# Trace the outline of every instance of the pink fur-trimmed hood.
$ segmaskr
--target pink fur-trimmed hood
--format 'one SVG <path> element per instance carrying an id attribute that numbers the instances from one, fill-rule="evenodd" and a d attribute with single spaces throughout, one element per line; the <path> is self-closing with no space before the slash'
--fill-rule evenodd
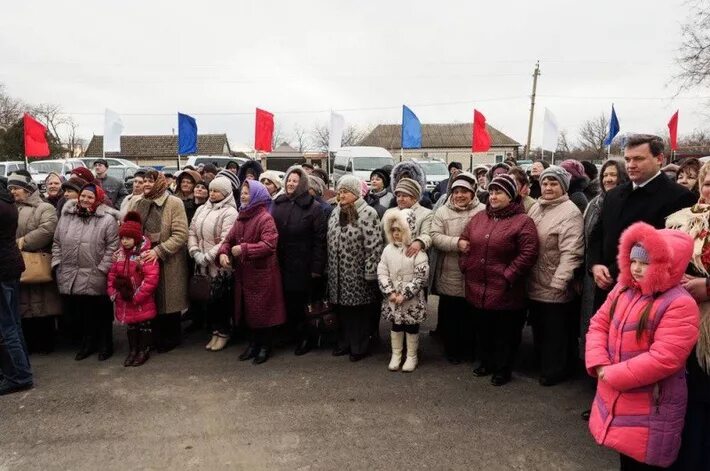
<path id="1" fill-rule="evenodd" d="M 617 262 L 620 270 L 618 281 L 622 285 L 631 287 L 637 285 L 645 296 L 663 292 L 679 284 L 693 253 L 693 238 L 681 231 L 669 229 L 658 230 L 646 223 L 639 222 L 632 225 L 624 231 L 620 239 Z M 650 263 L 646 274 L 640 282 L 636 283 L 633 279 L 630 268 L 631 263 L 630 258 L 631 248 L 638 243 L 649 253 Z"/>

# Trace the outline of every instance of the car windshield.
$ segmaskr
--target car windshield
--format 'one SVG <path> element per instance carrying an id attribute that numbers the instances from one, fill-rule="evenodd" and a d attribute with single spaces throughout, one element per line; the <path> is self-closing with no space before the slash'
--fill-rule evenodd
<path id="1" fill-rule="evenodd" d="M 447 167 L 444 163 L 436 162 L 426 162 L 424 163 L 420 162 L 419 164 L 423 169 L 426 175 L 447 175 L 448 173 Z"/>
<path id="2" fill-rule="evenodd" d="M 61 175 L 63 168 L 63 162 L 33 162 L 29 165 L 31 169 L 34 169 L 38 173 L 42 173 L 47 174 L 45 173 L 55 172 Z"/>
<path id="3" fill-rule="evenodd" d="M 376 169 L 381 168 L 387 165 L 393 165 L 393 161 L 391 158 L 383 157 L 355 157 L 352 159 L 354 166 L 354 170 L 359 171 L 370 171 Z"/>

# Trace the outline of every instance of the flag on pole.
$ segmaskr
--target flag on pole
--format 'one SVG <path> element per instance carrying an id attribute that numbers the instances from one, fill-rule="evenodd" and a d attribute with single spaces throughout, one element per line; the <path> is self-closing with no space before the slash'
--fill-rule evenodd
<path id="1" fill-rule="evenodd" d="M 677 129 L 678 125 L 679 111 L 676 111 L 673 115 L 668 123 L 668 125 L 670 136 L 670 145 L 672 151 L 677 150 Z"/>
<path id="2" fill-rule="evenodd" d="M 609 130 L 608 134 L 603 143 L 606 146 L 610 146 L 615 136 L 619 133 L 620 129 L 619 121 L 615 112 L 614 106 L 612 103 L 612 109 L 610 122 L 609 126 Z"/>
<path id="3" fill-rule="evenodd" d="M 491 146 L 491 138 L 487 130 L 486 123 L 486 119 L 484 115 L 478 111 L 474 109 L 474 120 L 472 130 L 472 152 L 485 152 L 489 150 Z"/>
<path id="4" fill-rule="evenodd" d="M 123 124 L 119 114 L 109 109 L 105 109 L 104 135 L 103 140 L 103 152 L 121 152 L 120 136 L 123 130 Z"/>
<path id="5" fill-rule="evenodd" d="M 559 128 L 557 119 L 549 109 L 545 108 L 543 131 L 543 139 L 542 146 L 543 150 L 547 150 L 553 152 L 555 152 L 557 148 L 559 137 Z"/>
<path id="6" fill-rule="evenodd" d="M 198 131 L 196 121 L 194 118 L 186 114 L 178 113 L 178 154 L 181 155 L 195 154 L 198 152 L 197 141 Z"/>
<path id="7" fill-rule="evenodd" d="M 344 116 L 340 114 L 331 111 L 328 141 L 328 152 L 334 152 L 342 147 L 342 139 L 345 125 Z"/>
<path id="8" fill-rule="evenodd" d="M 35 119 L 30 114 L 25 113 L 23 117 L 23 127 L 25 155 L 27 157 L 45 157 L 50 155 L 49 147 L 46 136 L 47 128 Z"/>
<path id="9" fill-rule="evenodd" d="M 254 147 L 256 151 L 268 152 L 272 152 L 272 143 L 274 127 L 274 115 L 267 111 L 257 108 L 256 111 L 255 134 L 255 142 Z"/>
<path id="10" fill-rule="evenodd" d="M 417 116 L 405 104 L 403 107 L 401 133 L 401 149 L 417 149 L 422 147 L 422 137 L 421 124 Z"/>

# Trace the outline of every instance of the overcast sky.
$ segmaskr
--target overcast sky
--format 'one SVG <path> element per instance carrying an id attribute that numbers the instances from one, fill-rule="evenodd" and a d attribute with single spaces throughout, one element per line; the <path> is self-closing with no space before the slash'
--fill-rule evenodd
<path id="1" fill-rule="evenodd" d="M 664 132 L 669 116 L 679 107 L 681 135 L 703 125 L 703 100 L 694 97 L 710 95 L 710 90 L 696 90 L 670 100 L 677 90 L 669 81 L 676 70 L 673 61 L 679 42 L 679 30 L 688 12 L 682 1 L 602 0 L 582 2 L 555 0 L 489 2 L 360 0 L 356 1 L 178 1 L 134 0 L 89 2 L 76 0 L 28 1 L 3 4 L 3 26 L 0 30 L 0 79 L 10 94 L 31 103 L 56 103 L 77 119 L 84 137 L 103 133 L 103 111 L 106 106 L 122 114 L 126 134 L 169 134 L 176 125 L 177 110 L 196 116 L 200 132 L 227 132 L 234 147 L 253 144 L 254 110 L 256 106 L 275 112 L 277 125 L 287 134 L 297 124 L 308 129 L 328 119 L 330 108 L 343 113 L 348 124 L 365 125 L 401 122 L 401 104 L 409 104 L 423 123 L 470 122 L 474 106 L 486 115 L 489 123 L 524 144 L 526 136 L 533 67 L 538 58 L 541 65 L 533 144 L 540 143 L 544 107 L 548 107 L 574 138 L 582 121 L 609 111 L 614 101 L 622 131 Z"/>

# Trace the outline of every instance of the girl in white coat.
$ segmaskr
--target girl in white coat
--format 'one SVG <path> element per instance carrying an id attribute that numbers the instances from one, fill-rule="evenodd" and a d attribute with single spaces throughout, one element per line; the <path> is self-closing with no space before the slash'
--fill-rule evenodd
<path id="1" fill-rule="evenodd" d="M 388 244 L 385 248 L 378 266 L 378 281 L 384 298 L 382 302 L 382 318 L 392 322 L 391 336 L 392 356 L 388 367 L 390 371 L 398 371 L 401 363 L 405 336 L 406 334 L 407 357 L 401 371 L 410 372 L 415 371 L 418 361 L 417 355 L 420 324 L 425 320 L 427 308 L 424 291 L 428 278 L 429 268 L 428 258 L 425 251 L 420 251 L 413 257 L 407 257 L 406 252 L 411 242 L 412 228 L 416 226 L 414 213 L 408 210 L 390 211 L 384 216 L 384 226 Z"/>

